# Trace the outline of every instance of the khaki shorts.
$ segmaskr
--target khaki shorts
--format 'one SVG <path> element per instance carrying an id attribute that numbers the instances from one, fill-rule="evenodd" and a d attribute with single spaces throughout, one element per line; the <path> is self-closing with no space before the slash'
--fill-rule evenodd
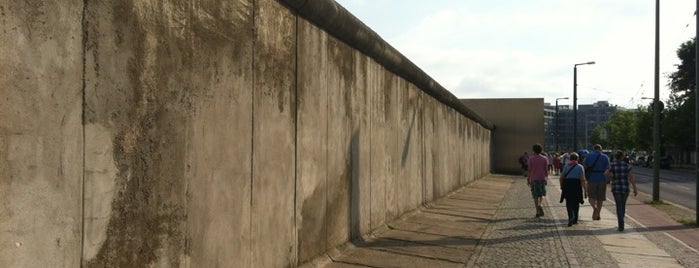
<path id="1" fill-rule="evenodd" d="M 591 200 L 603 201 L 606 200 L 606 182 L 591 182 L 593 183 L 588 183 L 588 198 Z"/>

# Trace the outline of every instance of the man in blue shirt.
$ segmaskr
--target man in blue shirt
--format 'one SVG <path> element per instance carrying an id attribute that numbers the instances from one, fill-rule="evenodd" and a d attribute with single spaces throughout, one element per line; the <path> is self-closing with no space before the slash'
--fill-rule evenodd
<path id="1" fill-rule="evenodd" d="M 602 152 L 602 146 L 596 143 L 593 147 L 594 150 L 584 159 L 585 172 L 587 177 L 588 195 L 589 201 L 594 210 L 592 217 L 593 220 L 600 220 L 600 214 L 603 204 L 603 202 L 606 198 L 606 178 L 605 171 L 609 168 L 610 162 L 609 157 Z"/>

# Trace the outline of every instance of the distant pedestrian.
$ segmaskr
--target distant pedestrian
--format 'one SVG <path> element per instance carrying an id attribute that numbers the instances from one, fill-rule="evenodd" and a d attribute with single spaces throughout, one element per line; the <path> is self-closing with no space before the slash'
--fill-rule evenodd
<path id="1" fill-rule="evenodd" d="M 593 150 L 583 161 L 586 171 L 585 171 L 587 178 L 588 195 L 590 204 L 593 208 L 592 220 L 600 220 L 600 214 L 604 201 L 606 198 L 606 191 L 607 179 L 604 172 L 609 168 L 609 159 L 607 155 L 602 152 L 602 146 L 598 144 L 593 146 Z"/>
<path id="2" fill-rule="evenodd" d="M 550 152 L 547 156 L 548 156 L 548 165 L 547 170 L 548 168 L 548 173 L 551 174 L 555 171 L 554 170 L 553 164 L 555 156 L 554 152 Z"/>
<path id="3" fill-rule="evenodd" d="M 562 166 L 569 164 L 570 158 L 570 154 L 574 151 L 570 148 L 568 148 L 568 151 L 564 153 L 560 156 L 560 159 Z"/>
<path id="4" fill-rule="evenodd" d="M 525 151 L 523 155 L 518 159 L 518 161 L 521 166 L 521 168 L 525 177 L 527 176 L 528 162 L 528 153 Z"/>
<path id="5" fill-rule="evenodd" d="M 568 215 L 568 226 L 572 226 L 574 224 L 578 224 L 579 212 L 580 205 L 584 203 L 584 200 L 587 196 L 587 191 L 585 175 L 583 166 L 577 162 L 579 157 L 577 153 L 572 153 L 570 156 L 570 160 L 569 164 L 563 167 L 563 171 L 559 177 L 562 192 L 560 202 L 566 201 L 566 207 Z"/>
<path id="6" fill-rule="evenodd" d="M 530 187 L 536 210 L 536 217 L 544 216 L 544 213 L 542 205 L 544 196 L 546 196 L 546 188 L 548 177 L 548 173 L 547 169 L 548 163 L 548 158 L 541 154 L 543 149 L 540 144 L 534 144 L 532 148 L 535 153 L 528 158 L 527 178 L 527 182 Z"/>
<path id="7" fill-rule="evenodd" d="M 554 174 L 554 175 L 558 175 L 560 172 L 562 167 L 561 164 L 560 156 L 556 153 L 553 158 Z"/>
<path id="8" fill-rule="evenodd" d="M 634 197 L 637 193 L 634 174 L 632 172 L 632 167 L 627 162 L 623 161 L 623 152 L 617 151 L 614 156 L 615 161 L 611 163 L 610 167 L 604 174 L 609 177 L 611 181 L 611 191 L 614 197 L 616 205 L 616 212 L 618 220 L 618 231 L 624 231 L 624 222 L 626 203 L 629 195 L 630 189 L 629 185 L 632 185 Z"/>

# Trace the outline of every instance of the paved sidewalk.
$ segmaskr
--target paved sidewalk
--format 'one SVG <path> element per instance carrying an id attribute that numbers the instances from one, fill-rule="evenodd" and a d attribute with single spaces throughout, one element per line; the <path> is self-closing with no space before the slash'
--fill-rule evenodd
<path id="1" fill-rule="evenodd" d="M 657 209 L 634 200 L 629 200 L 625 231 L 617 232 L 614 203 L 608 200 L 602 213 L 600 221 L 591 221 L 592 209 L 586 202 L 581 208 L 581 219 L 578 225 L 567 227 L 567 218 L 564 203 L 559 203 L 560 192 L 557 179 L 552 176 L 547 190 L 548 194 L 544 207 L 546 213 L 545 217 L 536 218 L 532 198 L 525 179 L 519 176 L 491 175 L 431 203 L 417 211 L 389 224 L 364 241 L 355 241 L 329 253 L 327 258 L 304 265 L 322 267 L 699 267 L 699 256 L 693 243 L 699 238 L 699 230 L 685 227 L 676 223 Z"/>

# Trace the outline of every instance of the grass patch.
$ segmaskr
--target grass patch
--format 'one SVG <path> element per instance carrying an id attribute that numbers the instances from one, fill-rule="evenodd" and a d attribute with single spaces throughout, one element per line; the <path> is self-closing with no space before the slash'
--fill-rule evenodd
<path id="1" fill-rule="evenodd" d="M 696 215 L 695 211 L 682 207 L 675 206 L 672 204 L 661 200 L 653 202 L 650 195 L 645 195 L 641 198 L 636 199 L 644 203 L 664 212 L 674 220 L 682 225 L 695 228 L 699 227 L 695 219 Z"/>
<path id="2" fill-rule="evenodd" d="M 699 227 L 697 224 L 696 220 L 683 219 L 679 219 L 678 222 L 686 226 L 693 227 Z"/>
<path id="3" fill-rule="evenodd" d="M 661 205 L 669 205 L 666 203 L 662 200 L 655 201 L 651 200 L 645 200 L 644 203 L 647 204 L 656 206 Z"/>

